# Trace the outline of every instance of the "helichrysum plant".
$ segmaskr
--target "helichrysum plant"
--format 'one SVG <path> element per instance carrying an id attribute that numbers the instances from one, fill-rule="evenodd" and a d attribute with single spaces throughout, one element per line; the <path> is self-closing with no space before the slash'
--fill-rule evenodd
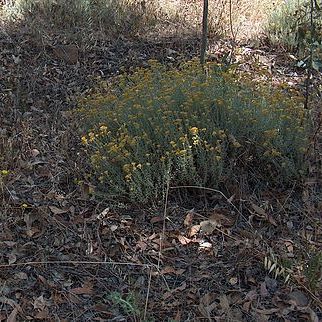
<path id="1" fill-rule="evenodd" d="M 168 69 L 154 61 L 150 61 L 150 67 L 145 69 L 137 69 L 130 74 L 121 75 L 116 84 L 112 86 L 108 95 L 94 95 L 81 100 L 77 113 L 81 116 L 83 132 L 81 139 L 92 164 L 97 191 L 109 196 L 118 198 L 122 197 L 144 203 L 162 199 L 166 185 L 199 185 L 211 187 L 217 187 L 226 180 L 237 177 L 243 173 L 249 173 L 249 184 L 289 185 L 293 180 L 298 180 L 305 169 L 303 158 L 307 146 L 308 130 L 307 115 L 299 98 L 268 85 L 262 86 L 251 81 L 248 76 L 235 73 L 233 68 L 226 68 L 212 63 L 208 64 L 206 73 L 197 62 L 187 62 L 178 69 Z"/>

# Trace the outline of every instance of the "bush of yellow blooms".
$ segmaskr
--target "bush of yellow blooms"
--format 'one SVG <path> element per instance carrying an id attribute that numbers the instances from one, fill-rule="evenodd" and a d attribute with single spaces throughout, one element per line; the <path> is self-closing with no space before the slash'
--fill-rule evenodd
<path id="1" fill-rule="evenodd" d="M 204 70 L 194 61 L 182 64 L 179 69 L 169 69 L 154 61 L 149 61 L 149 68 L 136 69 L 132 73 L 119 76 L 116 85 L 112 85 L 108 95 L 93 95 L 81 100 L 80 107 L 76 112 L 80 115 L 83 133 L 81 140 L 90 159 L 93 170 L 96 190 L 110 197 L 123 198 L 142 203 L 162 200 L 167 186 L 194 185 L 216 188 L 228 180 L 237 180 L 242 175 L 247 178 L 249 184 L 258 185 L 286 187 L 302 177 L 306 169 L 304 157 L 308 142 L 309 125 L 308 116 L 299 97 L 274 88 L 268 84 L 264 86 L 254 82 L 246 75 L 235 73 L 233 68 L 226 67 L 210 62 Z"/>

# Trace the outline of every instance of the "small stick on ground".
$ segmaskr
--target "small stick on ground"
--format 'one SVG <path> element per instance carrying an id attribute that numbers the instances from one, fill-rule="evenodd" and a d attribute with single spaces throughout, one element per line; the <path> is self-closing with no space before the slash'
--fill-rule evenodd
<path id="1" fill-rule="evenodd" d="M 163 216 L 163 223 L 162 232 L 160 235 L 160 243 L 159 248 L 158 261 L 157 266 L 158 270 L 160 269 L 160 265 L 162 252 L 163 241 L 165 230 L 165 223 L 167 212 L 168 197 L 169 193 L 169 180 L 168 180 L 166 189 L 165 198 L 165 202 Z"/>
<path id="2" fill-rule="evenodd" d="M 145 303 L 144 314 L 143 319 L 146 320 L 147 309 L 148 305 L 149 295 L 151 286 L 152 272 L 152 268 L 150 268 L 150 270 L 148 284 L 146 298 Z"/>
<path id="3" fill-rule="evenodd" d="M 145 264 L 126 262 L 101 261 L 31 261 L 29 262 L 24 262 L 8 264 L 4 264 L 0 265 L 0 268 L 6 268 L 22 266 L 31 265 L 29 266 L 46 265 L 64 264 L 81 265 L 112 265 L 127 266 L 125 265 L 133 266 L 148 267 L 152 268 L 157 266 L 153 264 Z"/>

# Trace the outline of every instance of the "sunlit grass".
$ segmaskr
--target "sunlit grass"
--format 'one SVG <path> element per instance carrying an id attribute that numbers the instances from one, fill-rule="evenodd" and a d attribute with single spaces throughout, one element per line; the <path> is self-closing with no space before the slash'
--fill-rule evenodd
<path id="1" fill-rule="evenodd" d="M 178 36 L 187 33 L 199 33 L 201 29 L 202 7 L 202 2 L 198 0 L 97 0 L 72 0 L 68 1 L 62 0 L 17 0 L 2 7 L 2 15 L 12 20 L 33 24 L 39 29 L 44 27 L 62 29 L 74 32 L 80 31 L 85 32 L 99 31 L 112 35 L 127 34 L 134 35 L 138 33 L 145 35 L 157 31 L 159 35 L 168 36 L 174 33 Z M 251 2 L 246 0 L 209 0 L 209 35 L 214 36 L 231 36 L 231 29 L 237 38 L 251 37 L 261 32 L 269 14 L 279 6 L 282 1 L 278 0 L 273 3 L 267 0 L 262 1 L 256 0 Z"/>
<path id="2" fill-rule="evenodd" d="M 37 1 L 31 0 L 17 0 L 11 5 L 6 5 L 3 10 L 8 19 L 20 21 L 28 21 L 31 23 L 36 23 L 39 28 L 46 26 L 47 27 L 77 31 L 81 30 L 90 32 L 94 30 L 102 31 L 105 33 L 114 35 L 120 33 L 134 34 L 146 26 L 150 27 L 154 25 L 158 18 L 156 14 L 158 10 L 157 1 L 150 0 L 143 4 L 143 1 L 131 0 L 99 0 L 95 1 L 89 0 L 41 0 Z"/>

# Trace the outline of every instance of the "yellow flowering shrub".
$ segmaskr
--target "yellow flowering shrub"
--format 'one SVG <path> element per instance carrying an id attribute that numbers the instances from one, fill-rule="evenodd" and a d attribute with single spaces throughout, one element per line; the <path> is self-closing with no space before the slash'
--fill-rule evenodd
<path id="1" fill-rule="evenodd" d="M 304 155 L 308 137 L 309 122 L 301 100 L 276 89 L 268 84 L 264 86 L 255 83 L 246 75 L 236 74 L 232 68 L 228 68 L 212 63 L 208 64 L 206 74 L 197 62 L 187 62 L 178 69 L 168 69 L 154 61 L 150 61 L 150 67 L 145 69 L 136 69 L 131 75 L 125 74 L 119 76 L 117 84 L 111 87 L 110 94 L 102 96 L 96 95 L 83 99 L 77 112 L 80 116 L 83 132 L 80 139 L 90 158 L 98 191 L 110 196 L 124 197 L 143 203 L 162 199 L 168 181 L 171 185 L 201 185 L 211 187 L 217 187 L 226 180 L 237 180 L 241 174 L 248 174 L 249 184 L 287 185 L 301 177 L 301 171 L 305 170 Z"/>

